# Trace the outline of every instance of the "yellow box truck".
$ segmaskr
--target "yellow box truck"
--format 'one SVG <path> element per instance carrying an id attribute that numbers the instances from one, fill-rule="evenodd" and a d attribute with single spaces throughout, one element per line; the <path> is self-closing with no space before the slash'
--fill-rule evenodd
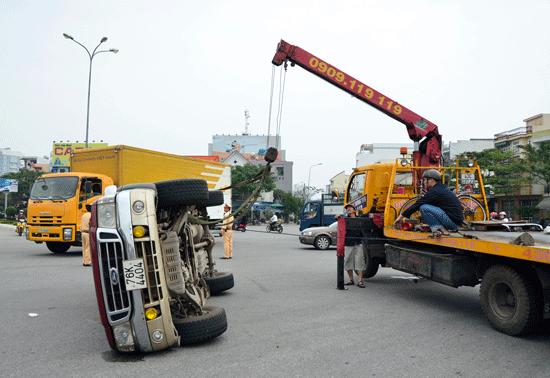
<path id="1" fill-rule="evenodd" d="M 81 246 L 80 219 L 86 211 L 86 206 L 104 194 L 105 188 L 111 185 L 119 186 L 136 183 L 151 183 L 165 180 L 185 178 L 198 178 L 207 181 L 208 189 L 219 189 L 231 184 L 231 167 L 227 164 L 176 155 L 122 145 L 108 147 L 78 150 L 71 154 L 71 172 L 48 174 L 41 176 L 32 187 L 28 208 L 28 226 L 26 230 L 27 239 L 39 243 L 45 242 L 50 251 L 56 253 L 64 253 L 72 246 Z M 208 208 L 211 219 L 219 219 L 223 214 L 223 205 Z M 231 191 L 224 191 L 224 202 L 231 203 Z"/>

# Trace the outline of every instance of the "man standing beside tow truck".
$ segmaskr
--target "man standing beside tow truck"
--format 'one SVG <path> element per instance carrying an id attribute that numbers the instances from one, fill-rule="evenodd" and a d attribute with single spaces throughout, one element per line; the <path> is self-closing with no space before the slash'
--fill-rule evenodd
<path id="1" fill-rule="evenodd" d="M 448 236 L 450 231 L 455 231 L 463 224 L 463 209 L 458 197 L 447 188 L 441 181 L 442 177 L 440 172 L 434 169 L 430 169 L 425 171 L 422 176 L 424 187 L 428 189 L 428 192 L 402 213 L 394 222 L 394 226 L 398 225 L 406 218 L 410 217 L 414 212 L 419 211 L 426 222 L 429 225 L 434 236 L 438 237 L 443 235 Z"/>

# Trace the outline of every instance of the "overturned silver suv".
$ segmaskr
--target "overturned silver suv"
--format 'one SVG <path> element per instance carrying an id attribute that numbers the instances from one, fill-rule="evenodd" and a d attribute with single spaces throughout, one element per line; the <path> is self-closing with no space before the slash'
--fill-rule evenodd
<path id="1" fill-rule="evenodd" d="M 212 251 L 215 241 L 208 228 L 201 220 L 207 221 L 206 207 L 223 204 L 223 193 L 218 190 L 208 190 L 206 181 L 198 179 L 165 180 L 154 184 L 132 184 L 117 188 L 113 186 L 106 189 L 104 196 L 93 203 L 90 227 L 90 240 L 95 287 L 101 319 L 111 348 L 121 352 L 152 352 L 183 344 L 195 344 L 217 337 L 227 330 L 227 321 L 225 309 L 206 306 L 206 300 L 212 295 L 229 289 L 234 286 L 233 274 L 221 273 L 214 269 Z"/>

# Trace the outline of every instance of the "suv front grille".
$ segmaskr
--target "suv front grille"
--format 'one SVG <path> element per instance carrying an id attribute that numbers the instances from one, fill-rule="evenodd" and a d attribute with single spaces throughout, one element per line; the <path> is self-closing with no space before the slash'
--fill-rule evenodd
<path id="1" fill-rule="evenodd" d="M 106 242 L 99 239 L 98 258 L 100 268 L 100 272 L 106 305 L 107 314 L 112 324 L 122 321 L 129 317 L 130 311 L 130 301 L 129 294 L 125 286 L 122 261 L 124 260 L 124 254 L 122 244 L 120 240 Z"/>

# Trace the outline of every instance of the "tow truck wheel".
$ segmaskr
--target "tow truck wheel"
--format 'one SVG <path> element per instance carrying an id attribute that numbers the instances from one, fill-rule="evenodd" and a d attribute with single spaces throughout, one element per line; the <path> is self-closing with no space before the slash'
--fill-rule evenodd
<path id="1" fill-rule="evenodd" d="M 363 275 L 364 278 L 371 278 L 375 276 L 378 271 L 380 264 L 380 258 L 374 257 L 370 257 L 368 253 L 366 253 L 366 268 Z"/>
<path id="2" fill-rule="evenodd" d="M 331 244 L 330 238 L 326 236 L 322 235 L 322 236 L 317 237 L 314 242 L 314 246 L 315 248 L 320 250 L 324 250 L 328 249 Z"/>
<path id="3" fill-rule="evenodd" d="M 168 180 L 155 183 L 157 189 L 159 204 L 159 206 L 168 205 L 196 205 L 208 201 L 209 197 L 208 188 L 206 181 L 201 179 L 176 179 L 172 180 Z"/>
<path id="4" fill-rule="evenodd" d="M 214 277 L 204 277 L 205 281 L 209 287 L 211 295 L 214 295 L 230 289 L 234 286 L 234 278 L 232 273 L 226 272 L 214 272 Z"/>
<path id="5" fill-rule="evenodd" d="M 71 245 L 70 243 L 58 242 L 46 242 L 46 245 L 49 250 L 54 253 L 59 254 L 67 252 L 70 249 Z"/>
<path id="6" fill-rule="evenodd" d="M 514 336 L 528 333 L 534 331 L 537 327 L 542 318 L 542 308 L 541 297 L 536 287 L 527 277 L 508 266 L 502 265 L 496 265 L 489 268 L 486 272 L 481 283 L 480 295 L 483 311 L 490 324 L 497 330 L 503 333 Z"/>
<path id="7" fill-rule="evenodd" d="M 188 345 L 201 343 L 214 338 L 224 333 L 227 329 L 227 320 L 225 311 L 223 308 L 211 306 L 211 307 L 203 307 L 203 315 L 197 316 L 192 316 L 182 319 L 173 318 L 174 324 L 181 338 L 181 345 Z"/>

